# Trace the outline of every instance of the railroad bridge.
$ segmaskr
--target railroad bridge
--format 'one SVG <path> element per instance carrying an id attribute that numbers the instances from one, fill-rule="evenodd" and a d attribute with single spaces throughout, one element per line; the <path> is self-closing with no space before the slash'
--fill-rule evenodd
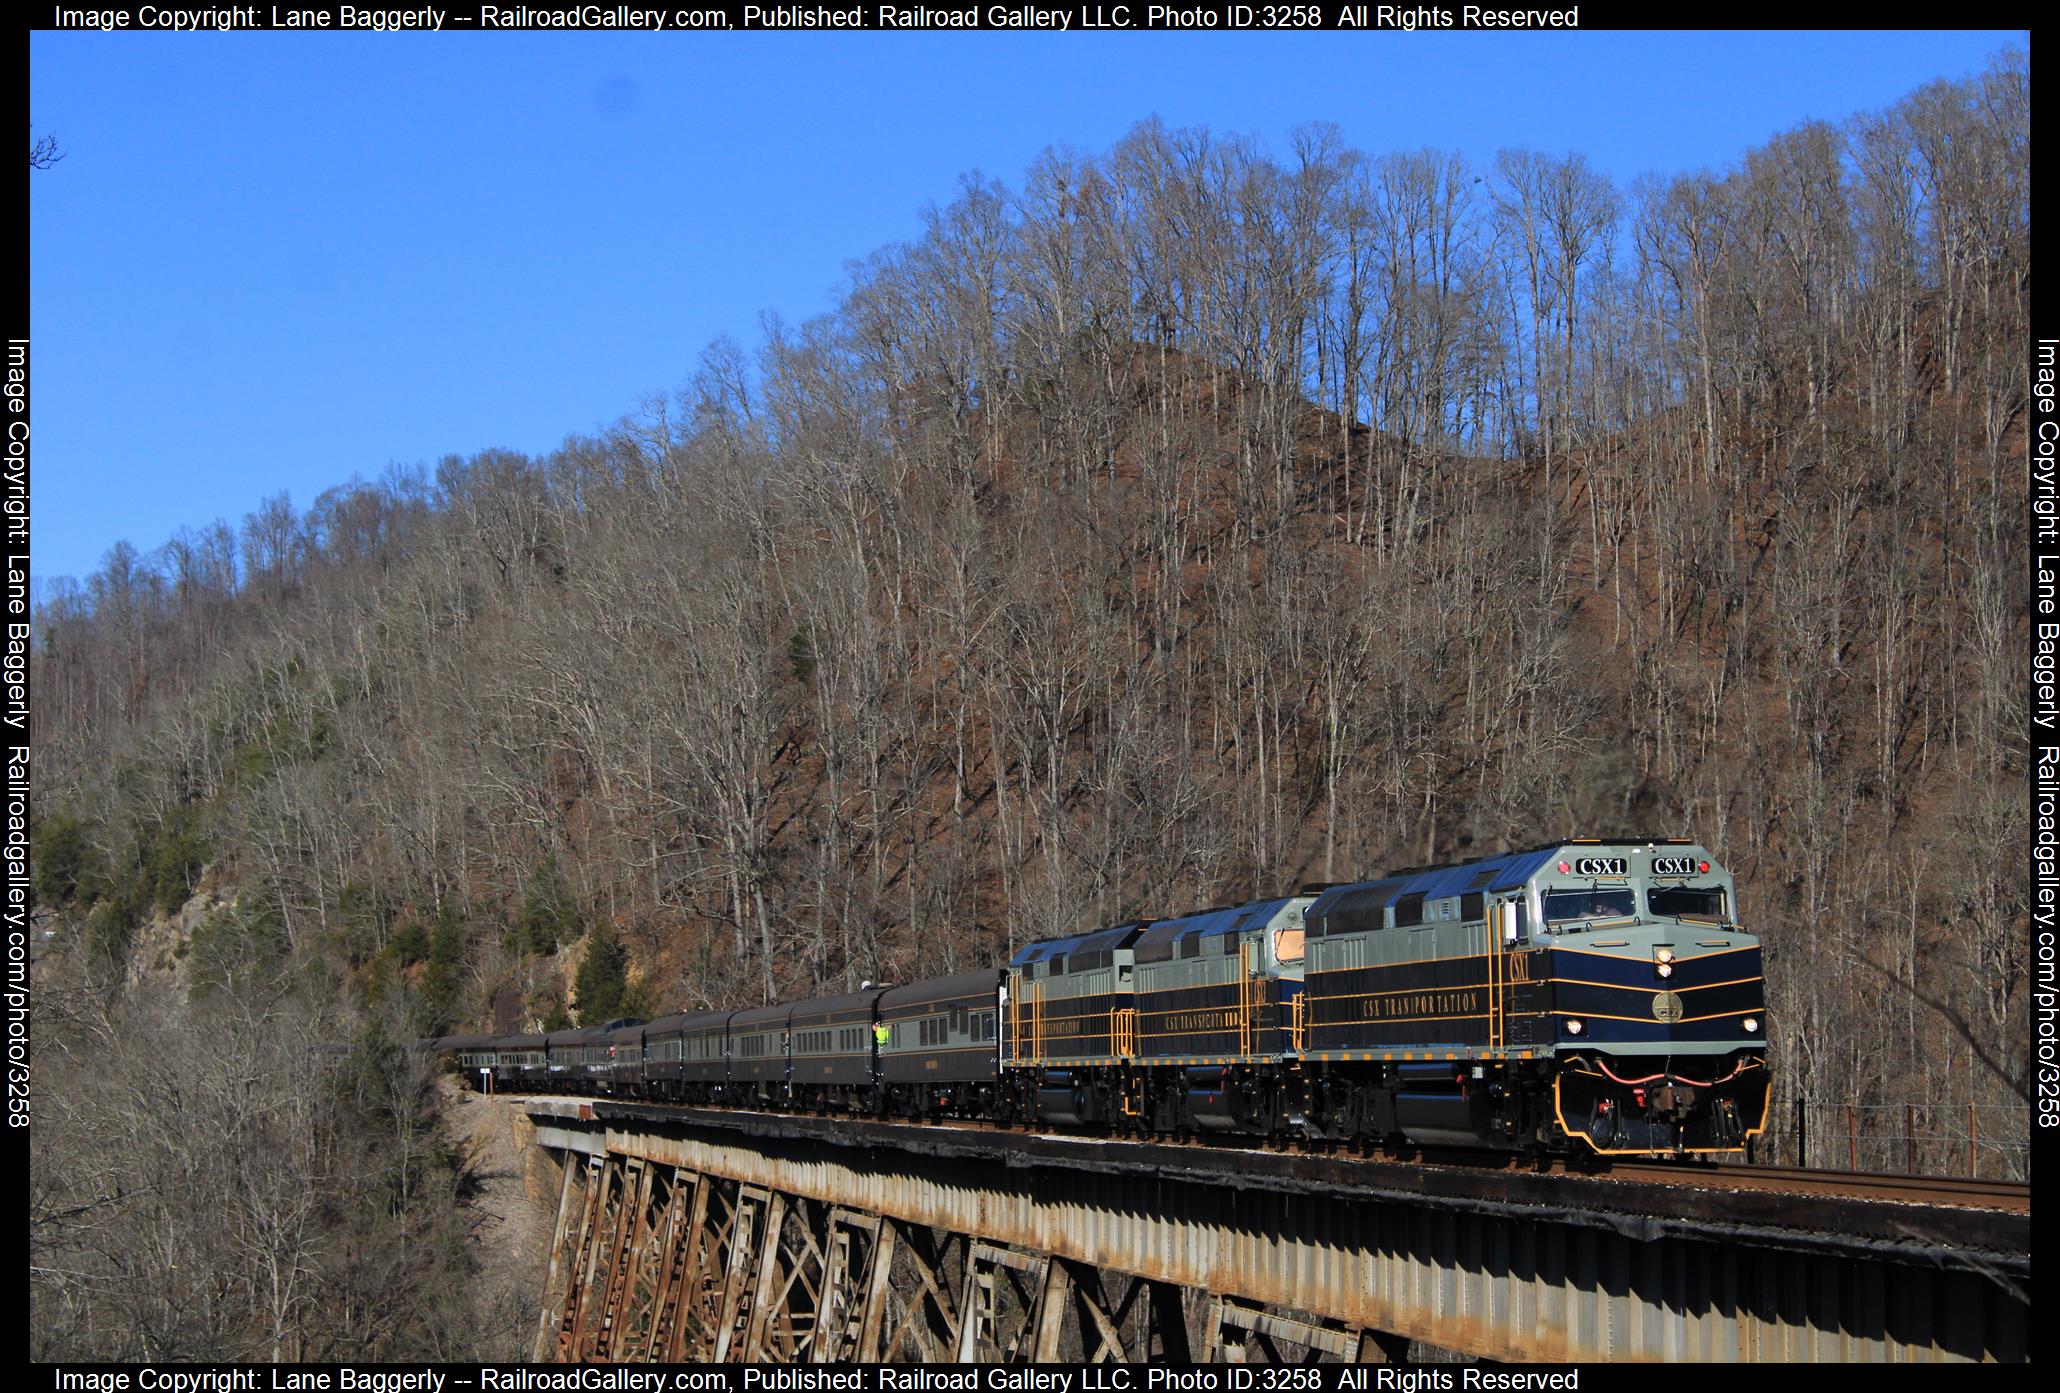
<path id="1" fill-rule="evenodd" d="M 587 1361 L 1394 1360 L 1432 1347 L 1478 1358 L 1527 1361 L 2017 1361 L 2029 1358 L 2029 1187 L 1738 1169 L 1618 1168 L 1604 1176 L 1384 1160 L 561 1098 L 520 1098 L 543 1144 L 565 1164 L 560 1207 L 534 1358 Z"/>

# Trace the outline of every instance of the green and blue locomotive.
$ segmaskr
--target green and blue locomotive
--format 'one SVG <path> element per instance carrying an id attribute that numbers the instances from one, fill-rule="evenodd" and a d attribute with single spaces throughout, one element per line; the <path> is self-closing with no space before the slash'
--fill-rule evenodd
<path id="1" fill-rule="evenodd" d="M 1321 1136 L 1402 1136 L 1420 1144 L 1588 1150 L 1605 1154 L 1738 1151 L 1763 1128 L 1770 1091 L 1760 942 L 1737 923 L 1734 882 L 1701 846 L 1688 841 L 1576 840 L 1453 866 L 1416 869 L 1324 891 L 1307 911 L 1306 1024 L 1298 1062 L 1307 1076 L 1307 1128 Z"/>

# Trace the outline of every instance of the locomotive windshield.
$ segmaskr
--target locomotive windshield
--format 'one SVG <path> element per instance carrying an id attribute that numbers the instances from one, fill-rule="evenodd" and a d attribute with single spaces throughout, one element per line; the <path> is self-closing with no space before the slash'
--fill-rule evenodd
<path id="1" fill-rule="evenodd" d="M 1636 913 L 1635 896 L 1629 888 L 1581 889 L 1547 890 L 1544 894 L 1544 917 L 1549 923 L 1622 918 Z"/>
<path id="2" fill-rule="evenodd" d="M 1725 918 L 1725 893 L 1722 887 L 1668 886 L 1651 888 L 1646 895 L 1650 912 L 1657 916 L 1705 918 L 1720 920 Z"/>

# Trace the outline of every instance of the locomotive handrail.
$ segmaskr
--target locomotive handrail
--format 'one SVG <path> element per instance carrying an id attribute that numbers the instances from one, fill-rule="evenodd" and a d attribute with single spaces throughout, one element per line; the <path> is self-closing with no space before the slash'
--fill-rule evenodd
<path id="1" fill-rule="evenodd" d="M 1253 943 L 1244 941 L 1240 945 L 1237 996 L 1238 1009 L 1237 1013 L 1238 1051 L 1241 1056 L 1253 1055 L 1253 1019 L 1258 998 L 1256 968 L 1253 962 Z"/>
<path id="2" fill-rule="evenodd" d="M 1502 923 L 1512 912 L 1510 904 L 1504 902 L 1493 907 L 1484 926 L 1488 939 L 1487 950 L 1489 1026 L 1489 1048 L 1498 1049 L 1505 1047 L 1507 1026 L 1502 954 L 1504 950 Z"/>
<path id="3" fill-rule="evenodd" d="M 1114 1054 L 1123 1057 L 1135 1057 L 1137 1050 L 1137 1010 L 1133 1008 L 1124 1008 L 1114 1011 L 1112 1041 Z"/>

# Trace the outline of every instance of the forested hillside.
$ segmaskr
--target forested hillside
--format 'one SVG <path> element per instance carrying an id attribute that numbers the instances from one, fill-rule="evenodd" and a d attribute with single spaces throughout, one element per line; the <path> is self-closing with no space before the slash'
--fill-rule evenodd
<path id="1" fill-rule="evenodd" d="M 717 343 L 683 389 L 540 458 L 488 450 L 184 532 L 150 553 L 122 544 L 80 585 L 51 587 L 36 619 L 37 894 L 72 926 L 59 941 L 103 983 L 142 979 L 176 955 L 189 981 L 326 965 L 351 998 L 421 1029 L 526 1026 L 615 1002 L 609 973 L 568 1001 L 576 943 L 599 927 L 628 951 L 630 1006 L 672 1010 L 992 964 L 1030 937 L 1575 834 L 1695 835 L 1739 872 L 1744 919 L 1766 937 L 1781 1098 L 2021 1105 L 2025 1083 L 2025 447 L 2029 270 L 2028 58 L 1843 123 L 1801 126 L 1725 168 L 1617 187 L 1574 154 L 1361 153 L 1314 129 L 1283 150 L 1146 123 L 1105 153 L 1052 152 L 1012 186 L 967 178 L 919 239 L 856 262 L 837 310 L 745 350 Z M 201 892 L 223 905 L 164 951 L 148 927 Z"/>

